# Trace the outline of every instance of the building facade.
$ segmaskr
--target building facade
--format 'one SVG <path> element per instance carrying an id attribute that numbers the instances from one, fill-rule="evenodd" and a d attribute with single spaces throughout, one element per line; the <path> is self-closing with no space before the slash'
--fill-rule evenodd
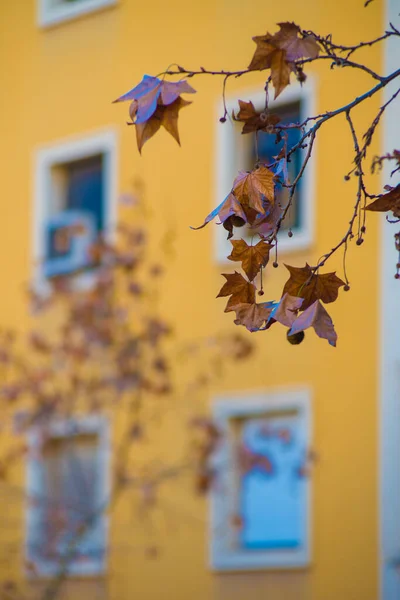
<path id="1" fill-rule="evenodd" d="M 29 280 L 45 286 L 47 277 L 73 269 L 93 235 L 114 225 L 119 217 L 118 197 L 131 191 L 133 179 L 141 178 L 152 210 L 152 230 L 163 232 L 166 225 L 174 230 L 176 253 L 168 267 L 161 291 L 165 315 L 181 340 L 235 327 L 230 313 L 224 315 L 222 301 L 214 299 L 222 284 L 221 273 L 233 270 L 225 259 L 227 243 L 219 227 L 212 224 L 198 232 L 190 231 L 229 191 L 234 174 L 252 161 L 252 148 L 231 122 L 221 123 L 222 81 L 204 74 L 190 81 L 197 92 L 192 105 L 180 114 L 181 149 L 163 130 L 138 154 L 133 128 L 126 127 L 126 105 L 112 105 L 113 100 L 140 81 L 144 74 L 157 75 L 175 61 L 188 68 L 243 69 L 255 51 L 251 37 L 274 31 L 276 22 L 290 21 L 346 44 L 378 37 L 390 19 L 397 19 L 395 0 L 363 7 L 359 0 L 322 4 L 314 0 L 281 4 L 254 0 L 248 5 L 220 0 L 191 4 L 178 0 L 146 6 L 131 0 L 28 0 L 8 2 L 0 2 L 0 56 L 3 78 L 0 118 L 3 207 L 0 229 L 0 271 L 4 287 L 0 299 L 0 326 L 29 330 L 30 321 L 23 290 Z M 400 596 L 400 576 L 397 569 L 400 525 L 399 440 L 396 371 L 398 353 L 396 307 L 399 294 L 392 275 L 397 258 L 379 219 L 371 216 L 364 245 L 349 247 L 350 294 L 342 294 L 330 311 L 340 338 L 336 350 L 309 332 L 300 346 L 291 348 L 280 331 L 250 334 L 257 347 L 256 356 L 203 394 L 201 406 L 249 443 L 256 438 L 254 424 L 259 416 L 281 431 L 293 431 L 302 443 L 288 452 L 294 465 L 305 448 L 312 449 L 317 459 L 288 502 L 283 481 L 270 495 L 256 497 L 258 481 L 250 479 L 241 498 L 255 522 L 231 542 L 217 531 L 229 529 L 226 506 L 235 501 L 235 482 L 226 480 L 227 498 L 206 500 L 186 491 L 166 499 L 168 507 L 153 524 L 133 518 L 130 498 L 125 496 L 95 533 L 108 546 L 107 561 L 94 561 L 92 570 L 73 572 L 62 592 L 67 599 L 84 595 L 121 600 L 139 597 L 144 600 L 180 599 L 253 600 L 394 600 Z M 292 220 L 293 239 L 281 238 L 280 267 L 267 276 L 268 299 L 277 296 L 288 275 L 282 263 L 298 266 L 313 263 L 336 243 L 345 230 L 352 208 L 355 186 L 342 177 L 351 169 L 352 146 L 345 117 L 328 124 L 317 142 L 313 160 L 299 190 L 297 208 Z M 303 88 L 293 82 L 275 103 L 283 120 L 321 113 L 345 104 L 370 86 L 367 74 L 315 63 Z M 40 515 L 27 515 L 23 504 L 3 495 L 0 534 L 0 579 L 24 581 L 24 542 L 37 525 Z M 263 73 L 229 80 L 226 99 L 229 114 L 238 98 L 262 103 Z M 78 238 L 66 260 L 52 247 L 52 230 L 73 224 L 82 211 L 88 216 L 87 235 Z M 98 435 L 105 453 L 112 454 L 116 431 L 109 437 L 104 424 L 87 421 L 86 438 L 78 450 L 90 468 L 92 437 Z M 362 51 L 372 68 L 380 73 L 394 67 L 396 49 L 382 45 Z M 395 148 L 398 106 L 393 103 L 392 118 L 373 147 L 370 156 Z M 357 127 L 368 125 L 384 99 L 382 94 L 359 107 Z M 159 440 L 167 449 L 181 443 L 179 425 L 172 420 L 168 435 Z M 63 433 L 58 432 L 51 467 L 56 474 L 63 460 Z M 16 471 L 12 484 L 24 485 L 32 470 L 27 463 Z M 265 532 L 258 525 L 257 517 L 267 507 L 272 516 Z M 33 598 L 40 597 L 41 577 L 28 583 Z M 143 551 L 149 541 L 160 550 L 156 558 Z M 331 267 L 341 276 L 342 259 L 333 257 Z M 262 151 L 268 157 L 273 150 L 265 141 Z M 10 547 L 21 547 L 20 552 L 8 553 Z"/>

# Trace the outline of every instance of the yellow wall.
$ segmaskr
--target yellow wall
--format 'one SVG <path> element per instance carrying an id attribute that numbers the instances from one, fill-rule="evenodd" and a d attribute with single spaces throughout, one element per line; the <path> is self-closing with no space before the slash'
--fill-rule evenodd
<path id="1" fill-rule="evenodd" d="M 344 43 L 377 37 L 382 29 L 382 3 L 374 2 L 365 10 L 359 0 L 332 2 L 288 0 L 284 2 L 204 0 L 197 3 L 121 0 L 118 6 L 45 30 L 36 26 L 35 0 L 0 1 L 0 52 L 2 87 L 0 105 L 2 209 L 0 224 L 0 272 L 4 286 L 0 295 L 0 323 L 23 328 L 29 323 L 22 289 L 31 272 L 31 247 L 33 180 L 33 153 L 37 146 L 111 125 L 118 129 L 120 143 L 119 182 L 121 191 L 128 190 L 133 176 L 143 177 L 154 212 L 154 232 L 173 225 L 176 235 L 176 256 L 170 265 L 162 293 L 164 317 L 173 322 L 178 337 L 183 339 L 233 327 L 232 314 L 223 315 L 223 300 L 213 300 L 223 281 L 213 255 L 213 224 L 200 232 L 190 232 L 189 225 L 198 225 L 214 201 L 214 158 L 216 127 L 215 105 L 219 98 L 221 82 L 205 76 L 192 81 L 198 91 L 193 104 L 180 115 L 181 150 L 163 130 L 144 147 L 142 158 L 137 154 L 133 129 L 126 127 L 127 105 L 111 105 L 111 101 L 139 81 L 144 73 L 156 75 L 175 60 L 187 67 L 244 68 L 255 49 L 250 37 L 274 30 L 275 22 L 290 20 L 325 34 L 333 31 L 335 39 Z M 349 249 L 349 277 L 353 289 L 330 308 L 340 338 L 336 350 L 309 332 L 302 346 L 289 347 L 281 328 L 254 335 L 260 350 L 256 358 L 242 369 L 232 369 L 216 391 L 256 390 L 291 384 L 310 385 L 313 389 L 314 446 L 320 457 L 313 474 L 312 539 L 312 566 L 299 572 L 265 572 L 250 574 L 212 574 L 207 565 L 206 502 L 183 490 L 178 498 L 171 492 L 168 507 L 156 528 L 162 551 L 157 561 L 145 558 L 138 542 L 148 530 L 136 526 L 128 496 L 117 505 L 112 526 L 110 578 L 79 589 L 79 594 L 123 600 L 190 599 L 253 600 L 374 600 L 377 596 L 377 411 L 376 407 L 377 317 L 377 227 L 371 218 L 365 245 Z M 351 212 L 354 184 L 342 181 L 351 161 L 351 143 L 345 118 L 328 125 L 317 142 L 316 239 L 311 251 L 285 257 L 285 262 L 300 266 L 307 260 L 312 263 L 341 237 Z M 317 85 L 317 112 L 328 110 L 344 103 L 371 84 L 365 75 L 351 71 L 330 71 L 326 63 L 314 69 Z M 274 299 L 287 276 L 283 266 L 268 276 L 266 298 Z M 184 444 L 178 425 L 172 418 L 167 446 Z M 233 92 L 263 79 L 259 74 L 246 80 L 235 80 L 229 89 Z M 380 70 L 381 55 L 377 49 L 364 51 L 374 69 Z M 358 123 L 366 123 L 378 97 L 359 111 Z M 19 572 L 19 562 L 3 567 L 4 576 Z M 329 266 L 341 273 L 340 256 Z M 124 545 L 132 543 L 138 551 L 124 553 Z M 9 504 L 6 511 L 17 511 Z"/>

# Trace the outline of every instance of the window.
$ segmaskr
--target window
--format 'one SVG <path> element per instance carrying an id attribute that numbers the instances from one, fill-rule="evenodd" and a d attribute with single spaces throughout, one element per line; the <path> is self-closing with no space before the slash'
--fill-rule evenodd
<path id="1" fill-rule="evenodd" d="M 64 143 L 41 150 L 36 155 L 36 188 L 34 230 L 34 255 L 37 265 L 37 280 L 82 271 L 91 265 L 90 247 L 99 234 L 110 229 L 115 219 L 116 153 L 116 141 L 114 132 L 107 132 L 102 134 L 88 137 L 82 140 Z"/>
<path id="2" fill-rule="evenodd" d="M 28 503 L 26 549 L 27 560 L 34 565 L 34 572 L 43 576 L 50 576 L 56 573 L 64 556 L 70 552 L 71 545 L 76 543 L 76 550 L 70 563 L 69 574 L 76 575 L 91 575 L 103 572 L 105 567 L 107 523 L 105 511 L 109 497 L 108 452 L 109 452 L 108 431 L 105 421 L 98 418 L 90 417 L 79 421 L 65 421 L 54 424 L 45 430 L 36 430 L 31 432 L 29 438 L 29 454 L 27 474 L 28 486 Z M 86 533 L 80 534 L 84 525 L 89 525 Z"/>
<path id="3" fill-rule="evenodd" d="M 117 0 L 38 0 L 38 20 L 39 26 L 45 27 L 60 23 L 103 8 L 117 4 Z"/>
<path id="4" fill-rule="evenodd" d="M 234 180 L 240 170 L 251 170 L 255 161 L 255 134 L 241 135 L 242 124 L 229 119 L 223 124 L 218 123 L 217 148 L 217 198 L 215 202 L 219 204 L 231 189 Z M 292 229 L 293 237 L 289 238 L 284 230 L 280 231 L 279 244 L 279 253 L 293 252 L 310 246 L 313 238 L 314 206 L 314 157 L 312 157 L 298 187 L 294 203 L 285 222 L 285 226 Z M 276 101 L 271 103 L 271 110 L 279 114 L 283 123 L 290 121 L 300 121 L 314 113 L 314 94 L 312 78 L 309 78 L 303 88 L 293 83 Z M 265 92 L 245 90 L 236 92 L 234 97 L 226 99 L 228 114 L 238 111 L 238 99 L 251 100 L 258 111 L 263 109 L 265 101 Z M 271 157 L 278 154 L 282 144 L 275 144 L 275 136 L 260 132 L 258 136 L 258 153 L 261 159 L 271 163 Z M 231 253 L 231 245 L 227 239 L 226 231 L 222 227 L 216 226 L 216 254 L 218 262 L 226 262 L 227 255 Z M 300 168 L 303 150 L 297 153 L 289 165 L 289 175 L 293 180 Z M 289 132 L 289 146 L 295 144 L 299 136 L 299 131 L 292 128 Z M 284 204 L 287 191 L 283 188 L 277 190 L 280 200 Z M 240 229 L 236 231 L 235 237 L 241 237 L 246 234 Z M 224 109 L 219 106 L 219 117 Z"/>
<path id="5" fill-rule="evenodd" d="M 215 460 L 216 478 L 211 500 L 211 566 L 218 570 L 242 570 L 249 569 L 303 567 L 309 563 L 310 547 L 309 537 L 310 521 L 309 511 L 310 499 L 310 483 L 307 471 L 310 438 L 310 405 L 309 392 L 305 390 L 289 391 L 244 398 L 218 400 L 214 406 L 214 415 L 217 425 L 224 434 L 219 453 Z"/>

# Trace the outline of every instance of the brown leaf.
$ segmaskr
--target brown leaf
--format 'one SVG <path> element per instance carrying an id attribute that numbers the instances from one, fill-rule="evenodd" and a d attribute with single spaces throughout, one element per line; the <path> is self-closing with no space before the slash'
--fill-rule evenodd
<path id="1" fill-rule="evenodd" d="M 233 226 L 241 226 L 248 222 L 248 218 L 242 206 L 233 193 L 230 193 L 220 205 L 207 215 L 203 224 L 198 227 L 191 227 L 191 229 L 197 230 L 204 227 L 213 219 L 218 215 L 221 222 L 228 231 L 228 240 L 233 236 Z"/>
<path id="2" fill-rule="evenodd" d="M 163 105 L 168 105 L 172 103 L 183 93 L 196 93 L 196 91 L 190 86 L 186 80 L 182 80 L 177 82 L 173 82 L 163 81 L 161 88 L 161 100 Z"/>
<path id="3" fill-rule="evenodd" d="M 271 314 L 271 319 L 280 323 L 287 327 L 291 327 L 296 319 L 297 318 L 297 314 L 303 303 L 303 299 L 298 297 L 292 296 L 287 293 L 285 293 L 278 304 L 274 309 Z"/>
<path id="4" fill-rule="evenodd" d="M 240 273 L 236 272 L 232 274 L 223 274 L 227 281 L 223 286 L 217 296 L 218 297 L 231 296 L 228 301 L 227 305 L 224 312 L 228 312 L 234 309 L 235 306 L 242 303 L 246 303 L 253 304 L 255 301 L 255 291 L 256 289 L 254 285 L 246 280 Z"/>
<path id="5" fill-rule="evenodd" d="M 180 109 L 192 103 L 178 97 L 175 101 L 167 106 L 158 105 L 155 112 L 148 120 L 143 123 L 135 123 L 137 142 L 138 148 L 140 153 L 145 142 L 149 140 L 158 130 L 162 125 L 173 137 L 180 144 L 178 125 L 178 114 Z"/>
<path id="6" fill-rule="evenodd" d="M 265 167 L 262 166 L 249 173 L 242 171 L 236 178 L 233 184 L 233 191 L 236 197 L 241 204 L 247 204 L 259 213 L 265 214 L 265 209 L 263 203 L 264 198 L 272 204 L 274 203 L 274 173 Z"/>
<path id="7" fill-rule="evenodd" d="M 170 104 L 163 109 L 161 123 L 164 128 L 172 135 L 180 146 L 180 141 L 178 129 L 178 114 L 180 109 L 192 103 L 179 97 Z"/>
<path id="8" fill-rule="evenodd" d="M 263 241 L 258 242 L 255 246 L 249 246 L 244 239 L 239 240 L 231 240 L 231 242 L 233 249 L 231 253 L 227 258 L 233 261 L 239 261 L 242 263 L 242 267 L 250 281 L 253 281 L 261 267 L 265 267 L 268 263 L 270 250 L 273 246 Z"/>
<path id="9" fill-rule="evenodd" d="M 280 30 L 272 36 L 269 32 L 264 36 L 257 36 L 252 38 L 257 45 L 255 53 L 249 66 L 249 70 L 254 70 L 271 68 L 271 73 L 273 84 L 275 88 L 275 97 L 276 99 L 289 83 L 290 73 L 294 68 L 294 62 L 301 58 L 316 58 L 319 53 L 319 46 L 316 40 L 312 35 L 302 36 L 300 27 L 293 23 L 279 23 Z"/>
<path id="10" fill-rule="evenodd" d="M 330 316 L 319 300 L 317 300 L 312 304 L 296 319 L 287 335 L 293 335 L 310 327 L 313 327 L 317 335 L 322 338 L 327 339 L 330 345 L 336 346 L 337 337 L 332 320 Z"/>
<path id="11" fill-rule="evenodd" d="M 382 195 L 367 206 L 366 205 L 365 210 L 375 211 L 382 212 L 392 211 L 396 218 L 400 218 L 400 184 L 395 187 L 387 193 Z"/>
<path id="12" fill-rule="evenodd" d="M 271 313 L 272 309 L 269 303 L 263 303 L 259 304 L 253 303 L 242 303 L 235 306 L 234 309 L 236 313 L 236 317 L 234 323 L 238 325 L 243 325 L 251 332 L 258 331 L 268 319 Z"/>
<path id="13" fill-rule="evenodd" d="M 162 80 L 156 77 L 145 75 L 140 83 L 128 92 L 117 98 L 114 103 L 132 100 L 131 110 L 139 123 L 147 121 L 155 112 L 158 105 L 170 105 L 183 93 L 195 93 L 195 90 L 184 80 L 176 82 L 170 82 Z"/>
<path id="14" fill-rule="evenodd" d="M 249 70 L 262 70 L 271 67 L 271 58 L 277 47 L 272 43 L 273 36 L 268 33 L 263 36 L 256 36 L 252 38 L 257 46 L 251 62 L 249 66 Z"/>
<path id="15" fill-rule="evenodd" d="M 291 274 L 283 289 L 283 294 L 287 293 L 293 296 L 299 297 L 304 299 L 301 310 L 305 310 L 317 300 L 321 300 L 325 303 L 329 303 L 335 301 L 338 296 L 338 289 L 345 284 L 341 279 L 336 276 L 335 272 L 323 274 L 314 274 L 310 266 L 306 263 L 306 267 L 300 268 L 285 265 Z"/>
<path id="16" fill-rule="evenodd" d="M 275 94 L 274 99 L 276 99 L 280 94 L 290 83 L 290 79 L 291 67 L 288 62 L 285 50 L 278 50 L 272 55 L 271 68 L 271 72 L 272 82 L 275 89 Z"/>
<path id="17" fill-rule="evenodd" d="M 133 110 L 133 106 L 137 106 L 134 115 L 139 123 L 143 123 L 149 119 L 156 110 L 158 102 L 158 99 L 161 93 L 161 87 L 162 81 L 158 78 L 145 75 L 140 83 L 129 91 L 118 98 L 114 102 L 116 103 L 130 100 L 132 101 L 136 101 L 137 105 L 131 104 L 131 110 Z"/>
<path id="18" fill-rule="evenodd" d="M 234 120 L 244 122 L 244 125 L 242 129 L 242 134 L 244 134 L 260 130 L 271 132 L 274 130 L 274 126 L 282 119 L 276 114 L 270 114 L 266 111 L 257 112 L 252 102 L 246 102 L 238 100 L 240 109 L 236 116 L 232 113 Z"/>
<path id="19" fill-rule="evenodd" d="M 132 100 L 129 111 L 132 122 L 136 127 L 137 144 L 140 151 L 146 141 L 152 137 L 158 130 L 162 124 L 168 132 L 180 143 L 177 122 L 179 109 L 191 103 L 184 100 L 180 97 L 180 93 L 195 93 L 195 90 L 184 80 L 177 82 L 169 82 L 145 75 L 140 83 L 131 90 L 113 102 L 118 102 Z"/>
<path id="20" fill-rule="evenodd" d="M 137 145 L 140 153 L 145 142 L 155 135 L 161 126 L 161 113 L 160 115 L 161 108 L 159 107 L 155 114 L 147 121 L 143 123 L 135 123 Z"/>
<path id="21" fill-rule="evenodd" d="M 283 210 L 279 203 L 275 203 L 272 207 L 269 208 L 265 215 L 259 215 L 255 221 L 251 225 L 252 230 L 256 233 L 263 237 L 267 237 L 272 234 L 275 230 L 278 222 L 282 214 Z"/>
<path id="22" fill-rule="evenodd" d="M 319 53 L 319 46 L 312 34 L 305 37 L 297 37 L 301 32 L 300 27 L 293 23 L 286 22 L 284 23 L 279 23 L 280 31 L 273 36 L 273 40 L 277 47 L 286 51 L 286 59 L 288 62 L 292 62 L 302 58 L 316 58 Z"/>

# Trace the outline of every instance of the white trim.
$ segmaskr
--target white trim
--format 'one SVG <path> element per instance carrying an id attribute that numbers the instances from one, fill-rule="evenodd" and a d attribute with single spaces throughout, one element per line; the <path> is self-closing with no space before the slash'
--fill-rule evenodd
<path id="1" fill-rule="evenodd" d="M 380 421 L 380 574 L 381 600 L 398 600 L 400 596 L 400 408 L 400 320 L 399 316 L 400 296 L 400 281 L 394 279 L 395 269 L 398 257 L 394 244 L 394 234 L 399 228 L 388 223 L 383 214 L 381 229 L 381 251 L 380 262 L 381 284 L 380 327 L 381 336 L 380 345 L 380 387 L 379 391 Z M 400 99 L 399 97 L 385 110 L 382 154 L 399 148 L 400 132 Z M 400 54 L 400 40 L 391 37 L 386 46 L 385 65 L 386 74 L 398 67 L 398 58 Z M 399 28 L 399 0 L 386 0 L 385 28 L 390 21 Z M 394 164 L 384 164 L 382 183 L 395 185 L 395 179 L 389 177 Z M 387 101 L 396 89 L 395 84 L 385 88 L 384 96 Z"/>
<path id="2" fill-rule="evenodd" d="M 112 236 L 116 228 L 117 212 L 118 159 L 117 155 L 118 143 L 117 131 L 113 128 L 104 130 L 59 141 L 36 150 L 34 158 L 34 196 L 33 219 L 33 235 L 34 287 L 45 292 L 48 287 L 43 275 L 42 263 L 45 255 L 43 228 L 49 213 L 49 209 L 51 182 L 51 169 L 54 165 L 71 162 L 99 154 L 104 155 L 104 172 L 105 210 L 104 221 L 106 233 Z"/>
<path id="3" fill-rule="evenodd" d="M 219 205 L 229 192 L 239 169 L 238 156 L 237 124 L 232 121 L 230 116 L 233 110 L 237 112 L 239 98 L 248 101 L 252 101 L 256 108 L 260 109 L 265 103 L 265 94 L 259 87 L 237 91 L 226 99 L 226 107 L 228 111 L 228 120 L 224 123 L 220 123 L 217 117 L 218 128 L 216 135 L 216 174 L 215 187 L 216 191 L 215 206 Z M 296 252 L 310 247 L 314 241 L 315 221 L 315 180 L 316 176 L 315 163 L 316 152 L 314 147 L 314 151 L 302 178 L 302 198 L 301 213 L 302 228 L 294 231 L 291 239 L 285 234 L 279 238 L 279 253 L 284 254 Z M 303 87 L 298 83 L 292 83 L 277 100 L 270 103 L 271 109 L 300 100 L 301 121 L 316 113 L 316 82 L 315 77 L 308 77 Z M 227 233 L 222 227 L 214 224 L 215 236 L 215 255 L 218 262 L 224 263 L 228 262 L 226 257 L 231 251 L 231 245 L 227 239 Z M 221 117 L 224 111 L 223 103 L 219 102 L 217 116 Z"/>
<path id="4" fill-rule="evenodd" d="M 210 497 L 210 558 L 211 568 L 222 571 L 229 570 L 277 569 L 294 568 L 303 568 L 309 565 L 311 556 L 311 483 L 309 477 L 306 481 L 304 511 L 302 518 L 302 529 L 301 544 L 299 548 L 291 549 L 258 550 L 253 551 L 240 548 L 231 543 L 234 533 L 230 519 L 235 509 L 233 505 L 235 501 L 233 489 L 234 469 L 231 443 L 229 433 L 229 424 L 233 418 L 258 416 L 279 411 L 284 413 L 295 411 L 298 422 L 298 430 L 307 448 L 310 446 L 312 433 L 311 404 L 311 390 L 307 388 L 287 388 L 270 391 L 218 397 L 213 404 L 213 417 L 218 428 L 223 433 L 223 439 L 214 460 L 214 467 L 217 473 L 217 478 Z"/>
<path id="5" fill-rule="evenodd" d="M 70 436 L 72 430 L 81 434 L 97 434 L 99 438 L 99 461 L 101 465 L 99 472 L 102 478 L 101 485 L 102 489 L 100 503 L 105 505 L 109 501 L 111 490 L 111 475 L 110 468 L 111 452 L 110 429 L 107 418 L 98 416 L 93 415 L 84 417 L 55 421 L 42 427 L 32 427 L 27 436 L 29 452 L 27 461 L 26 480 L 27 498 L 36 493 L 41 461 L 40 457 L 42 437 L 43 433 L 53 438 L 65 438 Z M 102 521 L 104 534 L 103 538 L 105 553 L 101 562 L 95 559 L 81 563 L 70 562 L 68 574 L 74 576 L 91 576 L 105 573 L 107 566 L 107 542 L 109 534 L 109 520 L 108 511 L 104 510 L 100 517 Z M 32 571 L 27 572 L 27 576 L 52 577 L 56 572 L 53 566 L 29 556 L 29 535 L 33 528 L 35 521 L 35 510 L 27 503 L 25 517 L 25 557 L 35 565 L 34 576 Z"/>
<path id="6" fill-rule="evenodd" d="M 54 0 L 38 0 L 38 25 L 41 27 L 47 27 L 58 24 L 62 22 L 71 20 L 89 13 L 95 12 L 104 8 L 113 6 L 117 4 L 118 0 L 80 0 L 75 3 L 70 3 L 64 0 L 58 0 L 58 5 L 54 4 Z"/>

